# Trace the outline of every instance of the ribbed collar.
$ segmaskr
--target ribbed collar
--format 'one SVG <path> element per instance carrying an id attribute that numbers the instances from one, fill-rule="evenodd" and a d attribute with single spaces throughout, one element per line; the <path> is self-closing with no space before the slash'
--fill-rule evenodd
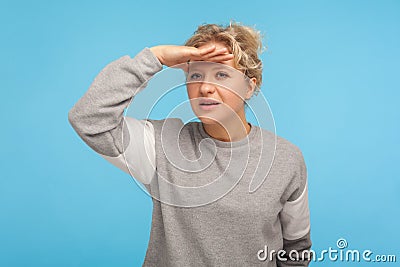
<path id="1" fill-rule="evenodd" d="M 259 130 L 259 127 L 256 126 L 249 123 L 251 127 L 250 131 L 247 136 L 243 138 L 240 140 L 232 142 L 227 142 L 216 139 L 208 134 L 205 130 L 202 122 L 196 122 L 199 131 L 201 136 L 204 138 L 209 138 L 213 140 L 217 147 L 224 148 L 230 148 L 243 146 L 248 145 L 251 143 Z"/>

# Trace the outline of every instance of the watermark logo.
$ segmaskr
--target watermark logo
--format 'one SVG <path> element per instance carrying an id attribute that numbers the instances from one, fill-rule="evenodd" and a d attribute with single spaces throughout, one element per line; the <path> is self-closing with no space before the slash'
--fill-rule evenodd
<path id="1" fill-rule="evenodd" d="M 343 238 L 339 238 L 336 243 L 336 244 L 339 249 L 343 249 L 347 247 L 348 245 L 347 240 Z"/>
<path id="2" fill-rule="evenodd" d="M 338 262 L 336 261 L 345 262 L 378 262 L 395 263 L 397 259 L 395 254 L 376 254 L 370 249 L 363 250 L 353 249 L 348 249 L 348 241 L 344 238 L 339 238 L 336 243 L 336 248 L 329 247 L 328 249 L 324 249 L 318 252 L 311 249 L 302 251 L 293 250 L 287 251 L 282 249 L 280 250 L 270 250 L 266 244 L 263 249 L 262 249 L 257 252 L 257 257 L 259 261 L 273 261 L 275 258 L 279 261 L 309 261 L 320 262 L 327 261 Z"/>

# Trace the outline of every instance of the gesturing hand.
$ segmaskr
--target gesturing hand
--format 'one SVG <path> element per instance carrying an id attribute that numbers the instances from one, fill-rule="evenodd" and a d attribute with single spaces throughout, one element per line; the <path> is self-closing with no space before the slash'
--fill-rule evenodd
<path id="1" fill-rule="evenodd" d="M 214 44 L 210 44 L 200 48 L 191 47 L 187 46 L 167 45 L 163 45 L 151 47 L 150 49 L 157 57 L 162 64 L 169 67 L 180 64 L 185 63 L 189 60 L 194 61 L 206 61 L 219 62 L 228 60 L 233 59 L 233 54 L 229 53 L 228 48 L 218 48 L 218 50 Z"/>

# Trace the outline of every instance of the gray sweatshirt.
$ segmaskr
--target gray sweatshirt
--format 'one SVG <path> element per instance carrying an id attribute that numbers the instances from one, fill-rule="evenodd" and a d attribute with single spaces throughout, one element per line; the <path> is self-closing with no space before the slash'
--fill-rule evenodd
<path id="1" fill-rule="evenodd" d="M 145 48 L 133 58 L 124 56 L 107 65 L 96 77 L 88 90 L 69 112 L 68 119 L 79 136 L 95 151 L 104 158 L 142 183 L 153 197 L 153 212 L 150 239 L 143 266 L 308 266 L 311 243 L 306 168 L 302 154 L 298 147 L 286 140 L 254 125 L 246 138 L 235 142 L 224 142 L 214 139 L 206 133 L 200 122 L 192 122 L 185 124 L 178 118 L 161 120 L 139 119 L 123 116 L 124 110 L 135 95 L 146 87 L 146 81 L 162 69 L 162 65 L 149 49 Z M 249 192 L 249 185 L 254 178 L 265 180 L 255 192 Z M 220 188 L 224 190 L 208 190 L 202 185 L 209 185 L 216 181 L 221 182 L 216 187 L 214 183 L 211 188 Z M 205 190 L 184 191 L 182 187 L 201 187 Z M 171 151 L 177 151 L 178 146 L 184 157 L 175 156 Z M 276 149 L 273 157 L 264 151 L 271 151 L 276 143 Z M 179 189 L 170 187 L 168 182 L 179 185 Z M 170 140 L 179 140 L 176 144 Z M 222 179 L 217 179 L 223 172 Z"/>

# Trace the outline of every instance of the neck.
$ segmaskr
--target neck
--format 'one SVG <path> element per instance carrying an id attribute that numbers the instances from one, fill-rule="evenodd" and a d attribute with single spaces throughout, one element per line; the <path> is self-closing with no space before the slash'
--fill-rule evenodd
<path id="1" fill-rule="evenodd" d="M 250 133 L 251 127 L 244 117 L 239 120 L 238 119 L 228 122 L 222 124 L 218 123 L 210 124 L 204 124 L 203 122 L 203 127 L 207 134 L 216 139 L 221 141 L 228 142 L 233 142 L 238 141 L 244 138 Z"/>

